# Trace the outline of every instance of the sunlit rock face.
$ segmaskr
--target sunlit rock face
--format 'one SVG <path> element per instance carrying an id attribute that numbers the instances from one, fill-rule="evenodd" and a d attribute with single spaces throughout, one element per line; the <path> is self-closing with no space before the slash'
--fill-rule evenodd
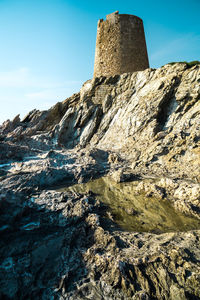
<path id="1" fill-rule="evenodd" d="M 47 111 L 33 111 L 20 122 L 18 117 L 12 122 L 6 121 L 0 129 L 2 140 L 6 133 L 6 140 L 15 141 L 22 146 L 25 139 L 32 149 L 37 148 L 45 150 L 62 147 L 69 149 L 76 147 L 95 147 L 107 151 L 117 152 L 123 157 L 131 160 L 134 168 L 159 175 L 177 175 L 182 178 L 188 177 L 199 180 L 199 107 L 200 89 L 199 85 L 200 75 L 200 67 L 197 65 L 189 69 L 185 63 L 178 64 L 168 65 L 156 70 L 150 69 L 141 72 L 127 73 L 111 77 L 102 77 L 87 81 L 83 86 L 79 94 L 75 94 L 70 98 L 56 105 Z"/>
<path id="2" fill-rule="evenodd" d="M 200 271 L 200 230 L 199 226 L 200 214 L 200 66 L 196 65 L 190 68 L 184 62 L 172 65 L 168 65 L 156 70 L 151 69 L 109 77 L 101 77 L 88 80 L 78 93 L 46 111 L 33 110 L 21 121 L 18 115 L 13 121 L 5 121 L 0 128 L 0 206 L 1 210 L 0 223 L 0 298 L 5 299 L 179 299 L 200 299 L 199 275 Z M 59 190 L 67 185 L 72 190 Z M 87 190 L 79 184 L 87 182 Z M 105 176 L 97 182 L 91 180 Z M 71 187 L 79 182 L 78 189 Z"/>

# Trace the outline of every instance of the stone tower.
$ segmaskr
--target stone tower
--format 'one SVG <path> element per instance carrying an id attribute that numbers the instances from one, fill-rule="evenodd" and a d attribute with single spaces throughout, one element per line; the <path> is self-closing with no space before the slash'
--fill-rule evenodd
<path id="1" fill-rule="evenodd" d="M 121 14 L 120 15 L 118 11 L 113 13 L 106 16 L 106 20 L 100 19 L 98 22 L 97 30 L 96 49 L 95 56 L 94 73 L 94 77 L 105 76 L 111 76 L 128 72 L 140 71 L 145 69 L 149 67 L 149 64 L 147 50 L 143 25 L 143 21 L 138 17 L 133 15 Z"/>

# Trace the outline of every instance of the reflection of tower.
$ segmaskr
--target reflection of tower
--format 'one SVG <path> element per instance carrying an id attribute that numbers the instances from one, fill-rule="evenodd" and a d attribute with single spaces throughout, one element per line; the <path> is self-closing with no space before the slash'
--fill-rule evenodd
<path id="1" fill-rule="evenodd" d="M 118 14 L 118 12 L 115 12 L 106 16 L 106 20 L 100 19 L 98 22 L 97 32 L 96 47 L 95 57 L 94 72 L 94 77 L 114 75 L 123 73 L 143 70 L 149 67 L 148 57 L 144 33 L 143 22 L 141 19 L 134 15 Z"/>

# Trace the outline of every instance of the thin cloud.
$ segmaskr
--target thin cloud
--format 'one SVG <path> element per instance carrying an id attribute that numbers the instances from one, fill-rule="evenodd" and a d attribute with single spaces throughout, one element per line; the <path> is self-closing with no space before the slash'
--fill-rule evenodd
<path id="1" fill-rule="evenodd" d="M 61 88 L 67 86 L 76 85 L 82 83 L 79 81 L 70 81 L 56 82 L 50 78 L 42 77 L 32 73 L 30 69 L 26 67 L 21 67 L 21 68 L 14 70 L 0 72 L 0 87 L 3 88 L 33 88 L 42 89 L 57 88 Z"/>
<path id="2" fill-rule="evenodd" d="M 12 119 L 16 115 L 20 113 L 21 117 L 34 108 L 40 109 L 41 110 L 49 108 L 57 102 L 62 101 L 74 93 L 79 91 L 83 81 L 67 80 L 57 80 L 57 78 L 50 77 L 43 77 L 33 73 L 31 70 L 25 67 L 23 67 L 18 69 L 4 72 L 0 71 L 0 87 L 1 91 L 0 98 L 1 107 L 0 116 L 0 124 L 8 118 Z"/>
<path id="3" fill-rule="evenodd" d="M 162 59 L 167 60 L 169 56 L 170 58 L 175 57 L 175 58 L 179 55 L 183 56 L 182 53 L 184 53 L 188 51 L 188 53 L 195 50 L 195 49 L 200 51 L 200 35 L 188 34 L 173 40 L 172 40 L 167 44 L 163 45 L 159 50 L 150 55 L 150 60 L 153 64 L 154 63 Z"/>
<path id="4" fill-rule="evenodd" d="M 48 89 L 44 89 L 36 92 L 32 92 L 25 95 L 28 99 L 37 101 L 40 100 L 48 100 L 59 101 L 63 100 L 74 93 L 79 91 L 81 84 L 80 80 L 76 82 L 66 82 L 64 86 L 57 88 L 59 87 Z"/>
<path id="5" fill-rule="evenodd" d="M 22 87 L 27 86 L 27 80 L 29 77 L 29 72 L 28 68 L 23 67 L 16 70 L 6 71 L 4 72 L 0 72 L 0 87 Z"/>

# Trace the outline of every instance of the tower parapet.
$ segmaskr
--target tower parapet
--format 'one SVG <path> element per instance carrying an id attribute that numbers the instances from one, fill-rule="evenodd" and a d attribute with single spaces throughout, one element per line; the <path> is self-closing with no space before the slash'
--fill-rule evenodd
<path id="1" fill-rule="evenodd" d="M 142 19 L 138 17 L 133 15 L 121 14 L 117 11 L 106 16 L 106 20 L 101 19 L 98 21 L 97 32 L 96 47 L 95 56 L 94 73 L 94 77 L 105 76 L 111 76 L 124 73 L 144 70 L 149 67 L 149 63 L 145 38 L 143 23 Z"/>

